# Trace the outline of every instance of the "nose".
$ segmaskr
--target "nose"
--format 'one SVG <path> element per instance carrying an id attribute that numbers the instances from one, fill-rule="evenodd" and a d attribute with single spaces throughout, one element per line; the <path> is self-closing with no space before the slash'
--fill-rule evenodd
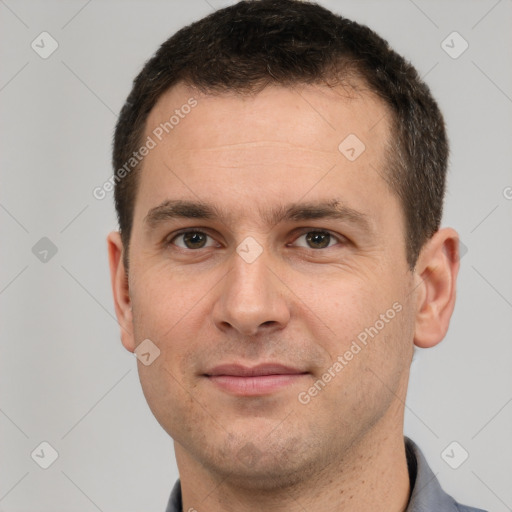
<path id="1" fill-rule="evenodd" d="M 213 318 L 216 326 L 223 331 L 235 330 L 246 336 L 254 336 L 260 333 L 278 330 L 286 326 L 290 318 L 290 312 L 285 293 L 286 287 L 280 279 L 277 271 L 270 268 L 269 259 L 264 251 L 255 261 L 249 262 L 234 251 L 230 263 L 231 267 L 222 282 L 213 310 Z"/>

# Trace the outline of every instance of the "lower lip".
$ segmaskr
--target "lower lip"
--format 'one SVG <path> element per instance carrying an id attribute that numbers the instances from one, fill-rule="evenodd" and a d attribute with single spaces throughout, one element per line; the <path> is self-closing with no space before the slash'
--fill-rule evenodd
<path id="1" fill-rule="evenodd" d="M 240 396 L 259 396 L 269 394 L 296 383 L 303 378 L 307 374 L 274 374 L 276 375 L 252 376 L 230 376 L 226 375 L 208 376 L 209 380 L 224 391 Z"/>

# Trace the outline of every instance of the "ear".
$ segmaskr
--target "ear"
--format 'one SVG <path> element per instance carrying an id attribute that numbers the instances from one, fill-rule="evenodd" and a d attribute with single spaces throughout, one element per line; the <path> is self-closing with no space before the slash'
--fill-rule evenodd
<path id="1" fill-rule="evenodd" d="M 133 321 L 131 300 L 129 294 L 129 281 L 123 261 L 123 252 L 124 250 L 120 234 L 116 231 L 110 233 L 107 237 L 108 251 L 111 279 L 116 315 L 121 329 L 121 338 L 123 346 L 130 352 L 134 352 L 135 346 L 133 332 Z"/>
<path id="2" fill-rule="evenodd" d="M 438 344 L 446 335 L 454 308 L 456 295 L 456 280 L 460 264 L 459 251 L 459 238 L 457 232 L 450 228 L 444 228 L 437 231 L 421 250 L 415 270 L 415 275 L 417 295 L 417 304 L 414 342 L 416 346 L 423 348 L 429 348 Z"/>

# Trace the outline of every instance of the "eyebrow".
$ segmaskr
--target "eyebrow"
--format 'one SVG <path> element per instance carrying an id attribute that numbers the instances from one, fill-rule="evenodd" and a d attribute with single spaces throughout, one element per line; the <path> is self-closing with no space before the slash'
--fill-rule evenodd
<path id="1" fill-rule="evenodd" d="M 284 221 L 303 221 L 319 219 L 332 219 L 345 221 L 369 233 L 373 232 L 368 215 L 347 206 L 337 199 L 332 200 L 300 203 L 292 203 L 280 206 L 269 211 L 259 210 L 260 215 L 267 224 L 272 227 Z M 177 200 L 167 200 L 150 210 L 143 221 L 150 229 L 154 229 L 159 225 L 170 220 L 179 218 L 213 220 L 227 220 L 231 216 L 215 205 L 199 201 Z"/>

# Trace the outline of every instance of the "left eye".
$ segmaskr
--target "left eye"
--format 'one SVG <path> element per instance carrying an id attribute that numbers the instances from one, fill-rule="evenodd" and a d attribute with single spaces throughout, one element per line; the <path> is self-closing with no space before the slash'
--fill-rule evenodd
<path id="1" fill-rule="evenodd" d="M 335 245 L 336 242 L 340 242 L 340 239 L 329 232 L 325 231 L 310 231 L 305 233 L 297 238 L 294 243 L 304 238 L 307 245 L 298 245 L 306 248 L 317 249 L 321 249 Z"/>
<path id="2" fill-rule="evenodd" d="M 172 243 L 184 249 L 199 249 L 207 247 L 214 245 L 213 239 L 211 239 L 213 243 L 207 244 L 207 239 L 211 237 L 205 233 L 200 231 L 187 231 L 177 235 L 168 242 Z M 177 240 L 181 240 L 183 242 L 181 244 L 176 242 Z"/>

